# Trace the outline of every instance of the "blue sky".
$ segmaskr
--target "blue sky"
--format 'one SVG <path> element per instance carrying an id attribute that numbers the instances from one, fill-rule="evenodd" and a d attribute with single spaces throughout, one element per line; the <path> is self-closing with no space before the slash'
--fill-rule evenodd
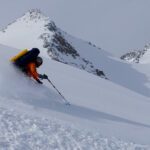
<path id="1" fill-rule="evenodd" d="M 17 18 L 23 15 L 28 10 L 33 8 L 37 8 L 41 9 L 43 13 L 48 16 L 61 28 L 67 32 L 77 37 L 81 38 L 85 40 L 90 41 L 102 48 L 119 56 L 125 52 L 134 49 L 143 48 L 145 44 L 150 42 L 150 0 L 0 0 L 1 5 L 0 6 L 0 28 L 4 27 L 9 23 L 13 21 Z"/>

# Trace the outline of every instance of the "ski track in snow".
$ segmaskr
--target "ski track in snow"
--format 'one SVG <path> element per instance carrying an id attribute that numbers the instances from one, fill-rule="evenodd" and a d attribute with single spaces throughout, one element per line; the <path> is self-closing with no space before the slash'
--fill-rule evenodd
<path id="1" fill-rule="evenodd" d="M 132 143 L 126 143 L 122 141 L 115 138 L 108 139 L 96 133 L 86 131 L 82 130 L 84 131 L 79 130 L 72 126 L 68 125 L 65 123 L 55 119 L 54 118 L 50 120 L 43 118 L 34 117 L 34 118 L 25 114 L 20 114 L 16 112 L 13 110 L 8 110 L 4 108 L 0 107 L 0 129 L 4 129 L 0 131 L 0 149 L 7 150 L 32 150 L 30 149 L 39 150 L 94 150 L 145 150 L 149 150 L 150 148 L 149 146 L 139 145 Z"/>

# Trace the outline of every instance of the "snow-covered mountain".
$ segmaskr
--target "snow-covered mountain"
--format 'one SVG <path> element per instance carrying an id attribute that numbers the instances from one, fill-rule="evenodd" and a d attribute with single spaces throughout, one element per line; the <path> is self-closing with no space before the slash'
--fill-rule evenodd
<path id="1" fill-rule="evenodd" d="M 49 19 L 48 17 L 44 16 L 40 10 L 34 9 L 36 10 L 31 10 L 21 17 L 14 22 L 10 24 L 0 32 L 0 43 L 3 44 L 22 49 L 27 48 L 37 47 L 41 49 L 44 56 L 47 56 L 47 54 L 53 59 L 57 61 L 65 63 L 87 71 L 96 75 L 106 78 L 105 74 L 104 73 L 101 69 L 100 65 L 94 63 L 89 60 L 80 52 L 81 46 L 77 46 L 76 48 L 72 42 L 75 39 L 57 27 L 54 22 Z M 91 55 L 92 51 L 94 51 L 94 49 L 99 49 L 94 47 L 89 43 L 85 42 L 82 42 L 82 46 L 83 44 L 86 46 L 88 55 Z M 98 53 L 102 51 L 100 48 Z M 72 38 L 72 41 L 68 40 Z M 91 49 L 91 52 L 89 52 L 89 49 Z"/>
<path id="2" fill-rule="evenodd" d="M 45 63 L 39 68 L 38 72 L 47 74 L 51 80 L 71 104 L 70 106 L 64 105 L 63 99 L 47 81 L 43 81 L 45 85 L 40 85 L 25 76 L 12 65 L 9 62 L 10 57 L 20 51 L 20 50 L 0 45 L 0 66 L 1 70 L 0 75 L 0 141 L 0 149 L 42 149 L 46 150 L 53 149 L 63 149 L 68 150 L 72 149 L 89 150 L 97 150 L 104 149 L 108 150 L 125 149 L 138 150 L 136 149 L 146 150 L 150 150 L 150 140 L 149 142 L 150 134 L 150 121 L 149 117 L 150 109 L 150 103 L 148 98 L 121 86 L 88 73 L 71 66 L 55 61 L 43 56 L 44 61 Z"/>
<path id="3" fill-rule="evenodd" d="M 149 88 L 145 87 L 145 82 L 149 79 L 142 73 L 133 68 L 131 65 L 114 57 L 110 54 L 102 49 L 98 48 L 90 43 L 74 37 L 66 33 L 56 26 L 54 22 L 50 20 L 50 18 L 45 16 L 38 10 L 31 10 L 21 17 L 9 25 L 4 29 L 0 33 L 0 42 L 1 44 L 10 46 L 21 50 L 26 48 L 30 49 L 34 47 L 38 47 L 41 51 L 41 55 L 44 57 L 50 58 L 59 62 L 73 66 L 94 74 L 100 76 L 100 77 L 109 79 L 112 83 L 118 84 L 129 89 L 133 91 L 149 97 L 150 95 Z"/>
<path id="4" fill-rule="evenodd" d="M 145 45 L 144 49 L 140 50 L 136 50 L 129 52 L 125 54 L 120 57 L 123 61 L 124 60 L 131 62 L 140 63 L 149 63 L 150 61 L 150 44 L 146 45 Z"/>

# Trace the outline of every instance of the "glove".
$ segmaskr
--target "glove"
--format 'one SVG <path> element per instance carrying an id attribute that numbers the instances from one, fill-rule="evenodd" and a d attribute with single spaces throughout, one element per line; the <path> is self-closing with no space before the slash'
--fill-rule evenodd
<path id="1" fill-rule="evenodd" d="M 40 84 L 42 84 L 44 83 L 39 80 L 39 79 L 35 80 Z"/>
<path id="2" fill-rule="evenodd" d="M 39 78 L 44 79 L 48 79 L 48 76 L 45 74 L 41 75 L 43 74 L 39 74 Z"/>
<path id="3" fill-rule="evenodd" d="M 48 79 L 48 76 L 45 74 L 43 74 L 43 79 Z"/>

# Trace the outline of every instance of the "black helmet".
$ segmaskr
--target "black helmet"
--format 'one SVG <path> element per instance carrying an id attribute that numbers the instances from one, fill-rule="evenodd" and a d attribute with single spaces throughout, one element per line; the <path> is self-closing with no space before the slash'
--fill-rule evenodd
<path id="1" fill-rule="evenodd" d="M 33 48 L 30 50 L 38 52 L 39 54 L 40 52 L 41 51 L 37 48 Z"/>
<path id="2" fill-rule="evenodd" d="M 37 57 L 36 60 L 36 65 L 38 68 L 41 64 L 42 66 L 43 61 L 44 60 L 40 57 Z"/>

